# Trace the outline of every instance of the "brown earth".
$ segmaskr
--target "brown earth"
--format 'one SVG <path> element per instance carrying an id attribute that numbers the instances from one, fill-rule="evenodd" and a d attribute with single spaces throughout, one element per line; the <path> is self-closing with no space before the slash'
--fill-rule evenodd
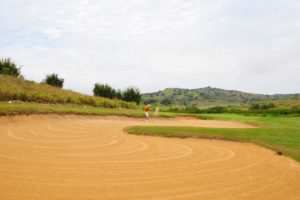
<path id="1" fill-rule="evenodd" d="M 146 121 L 139 119 L 112 117 L 56 116 L 30 116 L 4 117 L 0 118 L 0 200 L 49 200 L 59 200 L 66 199 L 70 200 L 113 199 L 203 199 L 207 200 L 228 199 L 235 199 L 292 200 L 300 199 L 300 164 L 292 160 L 278 155 L 272 151 L 250 144 L 210 140 L 165 138 L 157 137 L 128 135 L 122 131 L 124 127 L 135 125 L 177 125 L 215 127 L 250 128 L 251 126 L 235 122 L 215 121 L 188 119 L 159 119 Z"/>

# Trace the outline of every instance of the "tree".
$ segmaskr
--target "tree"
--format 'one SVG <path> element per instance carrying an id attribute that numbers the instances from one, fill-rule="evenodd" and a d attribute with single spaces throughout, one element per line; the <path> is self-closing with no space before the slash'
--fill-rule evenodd
<path id="1" fill-rule="evenodd" d="M 118 98 L 123 95 L 121 93 L 119 90 L 117 91 L 107 84 L 102 84 L 96 83 L 93 90 L 94 96 L 99 96 L 112 99 L 116 97 Z"/>
<path id="2" fill-rule="evenodd" d="M 116 91 L 116 98 L 121 100 L 123 96 L 123 92 L 119 89 Z"/>
<path id="3" fill-rule="evenodd" d="M 164 105 L 171 105 L 173 103 L 171 99 L 170 98 L 167 98 L 163 99 L 160 103 Z"/>
<path id="4" fill-rule="evenodd" d="M 16 64 L 10 59 L 12 58 L 2 58 L 0 61 L 0 74 L 12 75 L 13 76 L 20 77 L 21 73 L 20 72 L 20 68 L 18 68 Z"/>
<path id="5" fill-rule="evenodd" d="M 123 91 L 122 100 L 130 102 L 130 101 L 135 102 L 138 104 L 140 103 L 141 98 L 141 94 L 138 88 L 130 87 L 128 88 Z"/>
<path id="6" fill-rule="evenodd" d="M 140 92 L 138 88 L 130 87 L 122 91 L 119 89 L 117 90 L 111 87 L 110 85 L 106 84 L 102 84 L 96 83 L 93 90 L 94 96 L 100 96 L 106 98 L 111 98 L 109 99 L 117 98 L 117 99 L 129 102 L 135 102 L 138 104 L 139 104 L 141 100 L 141 96 Z"/>
<path id="7" fill-rule="evenodd" d="M 52 73 L 54 74 L 51 74 L 47 75 L 44 81 L 46 83 L 52 86 L 62 88 L 63 86 L 64 80 L 63 78 L 59 78 L 58 74 Z"/>

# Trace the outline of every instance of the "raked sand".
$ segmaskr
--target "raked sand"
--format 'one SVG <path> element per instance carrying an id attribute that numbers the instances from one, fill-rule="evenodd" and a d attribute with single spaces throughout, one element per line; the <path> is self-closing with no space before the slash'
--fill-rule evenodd
<path id="1" fill-rule="evenodd" d="M 273 151 L 250 144 L 223 141 L 194 139 L 184 139 L 129 135 L 123 132 L 123 128 L 134 125 L 155 125 L 248 128 L 252 126 L 234 122 L 188 119 L 151 119 L 147 121 L 140 119 L 117 117 L 55 116 L 57 115 L 36 115 L 30 116 L 0 117 L 0 200 L 81 200 L 124 199 L 128 200 L 141 199 L 170 199 L 241 200 L 247 199 L 260 200 L 295 200 L 300 199 L 300 164 L 288 158 L 276 155 Z"/>

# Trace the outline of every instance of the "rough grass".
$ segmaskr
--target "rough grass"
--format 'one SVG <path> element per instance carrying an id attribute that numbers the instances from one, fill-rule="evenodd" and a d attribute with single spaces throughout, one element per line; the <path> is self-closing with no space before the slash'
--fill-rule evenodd
<path id="1" fill-rule="evenodd" d="M 105 98 L 91 96 L 85 95 L 79 93 L 50 86 L 45 83 L 41 84 L 26 80 L 10 76 L 4 75 L 0 75 L 0 101 L 17 100 L 29 102 L 45 103 L 60 104 L 66 104 L 89 105 L 98 107 L 117 108 L 115 107 L 131 108 L 135 108 L 137 104 L 133 103 L 124 102 L 119 100 L 113 100 Z"/>
<path id="2" fill-rule="evenodd" d="M 253 143 L 265 147 L 275 150 L 278 154 L 282 154 L 290 157 L 300 162 L 300 118 L 292 117 L 280 117 L 268 116 L 264 117 L 254 116 L 243 116 L 230 114 L 230 115 L 223 114 L 219 116 L 216 114 L 208 117 L 218 119 L 227 119 L 248 122 L 252 124 L 260 125 L 262 127 L 249 129 L 236 129 L 214 128 L 185 127 L 168 127 L 150 126 L 145 127 L 139 126 L 126 128 L 126 131 L 131 134 L 142 135 L 152 135 L 168 137 L 174 137 L 185 138 L 190 137 L 214 139 L 218 139 Z"/>
<path id="3" fill-rule="evenodd" d="M 47 104 L 34 103 L 16 102 L 9 103 L 7 102 L 0 102 L 0 115 L 9 115 L 32 114 L 68 114 L 91 115 L 113 115 L 117 116 L 140 117 L 144 117 L 144 113 L 142 109 L 135 109 L 113 108 L 107 108 L 90 106 L 82 105 L 69 105 Z M 149 113 L 151 117 L 174 117 L 174 115 L 167 113 L 160 113 L 154 116 L 153 113 Z"/>
<path id="4" fill-rule="evenodd" d="M 273 103 L 276 107 L 285 108 L 299 108 L 300 106 L 300 98 L 297 96 L 296 98 L 286 99 L 276 100 L 266 101 L 258 102 L 256 103 L 261 103 L 261 104 L 265 103 L 265 104 L 269 103 Z"/>

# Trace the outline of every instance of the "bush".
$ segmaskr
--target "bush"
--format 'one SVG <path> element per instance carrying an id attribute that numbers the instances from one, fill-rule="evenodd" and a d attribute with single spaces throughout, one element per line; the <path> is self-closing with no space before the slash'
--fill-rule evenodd
<path id="1" fill-rule="evenodd" d="M 63 87 L 64 79 L 58 77 L 58 74 L 52 73 L 54 74 L 51 74 L 47 75 L 44 81 L 46 83 L 49 85 L 56 87 L 61 88 Z"/>
<path id="2" fill-rule="evenodd" d="M 140 92 L 138 88 L 130 87 L 122 91 L 120 89 L 116 90 L 109 85 L 107 84 L 102 84 L 96 83 L 93 90 L 94 96 L 99 96 L 112 99 L 117 98 L 117 99 L 129 102 L 135 102 L 138 104 L 139 104 L 141 100 L 141 96 Z"/>
<path id="3" fill-rule="evenodd" d="M 224 113 L 228 111 L 228 109 L 226 107 L 222 106 L 217 106 L 213 107 L 206 109 L 206 112 L 209 113 Z"/>
<path id="4" fill-rule="evenodd" d="M 141 99 L 141 94 L 138 88 L 131 87 L 126 89 L 125 89 L 122 95 L 122 100 L 129 102 L 137 102 L 135 103 L 139 104 Z"/>
<path id="5" fill-rule="evenodd" d="M 172 100 L 168 98 L 163 99 L 160 103 L 163 105 L 167 105 L 166 106 L 173 104 Z"/>
<path id="6" fill-rule="evenodd" d="M 274 104 L 270 102 L 271 103 L 264 103 L 260 104 L 258 103 L 254 103 L 250 105 L 250 110 L 259 110 L 259 109 L 263 110 L 267 110 L 275 107 L 275 106 Z"/>
<path id="7" fill-rule="evenodd" d="M 2 58 L 0 61 L 0 74 L 12 75 L 13 76 L 20 77 L 21 73 L 20 75 L 20 68 L 18 68 L 14 62 L 9 58 Z"/>
<path id="8" fill-rule="evenodd" d="M 107 84 L 102 84 L 96 83 L 93 90 L 94 96 L 99 96 L 112 99 L 116 97 L 121 95 L 121 93 L 117 93 L 115 89 L 114 89 L 110 86 Z"/>
<path id="9" fill-rule="evenodd" d="M 275 107 L 276 106 L 272 103 L 268 103 L 263 105 L 262 104 L 262 109 L 270 109 Z"/>
<path id="10" fill-rule="evenodd" d="M 215 106 L 210 108 L 204 109 L 200 109 L 196 107 L 198 106 L 192 105 L 181 108 L 169 108 L 168 110 L 169 112 L 182 113 L 190 113 L 194 114 L 203 113 L 228 113 L 232 110 L 230 110 L 226 107 L 222 106 Z"/>
<path id="11" fill-rule="evenodd" d="M 199 109 L 194 105 L 189 106 L 185 107 L 184 112 L 189 113 L 195 113 L 193 114 L 199 113 Z"/>
<path id="12" fill-rule="evenodd" d="M 256 110 L 260 109 L 260 105 L 256 103 L 254 103 L 250 105 L 250 110 Z"/>

